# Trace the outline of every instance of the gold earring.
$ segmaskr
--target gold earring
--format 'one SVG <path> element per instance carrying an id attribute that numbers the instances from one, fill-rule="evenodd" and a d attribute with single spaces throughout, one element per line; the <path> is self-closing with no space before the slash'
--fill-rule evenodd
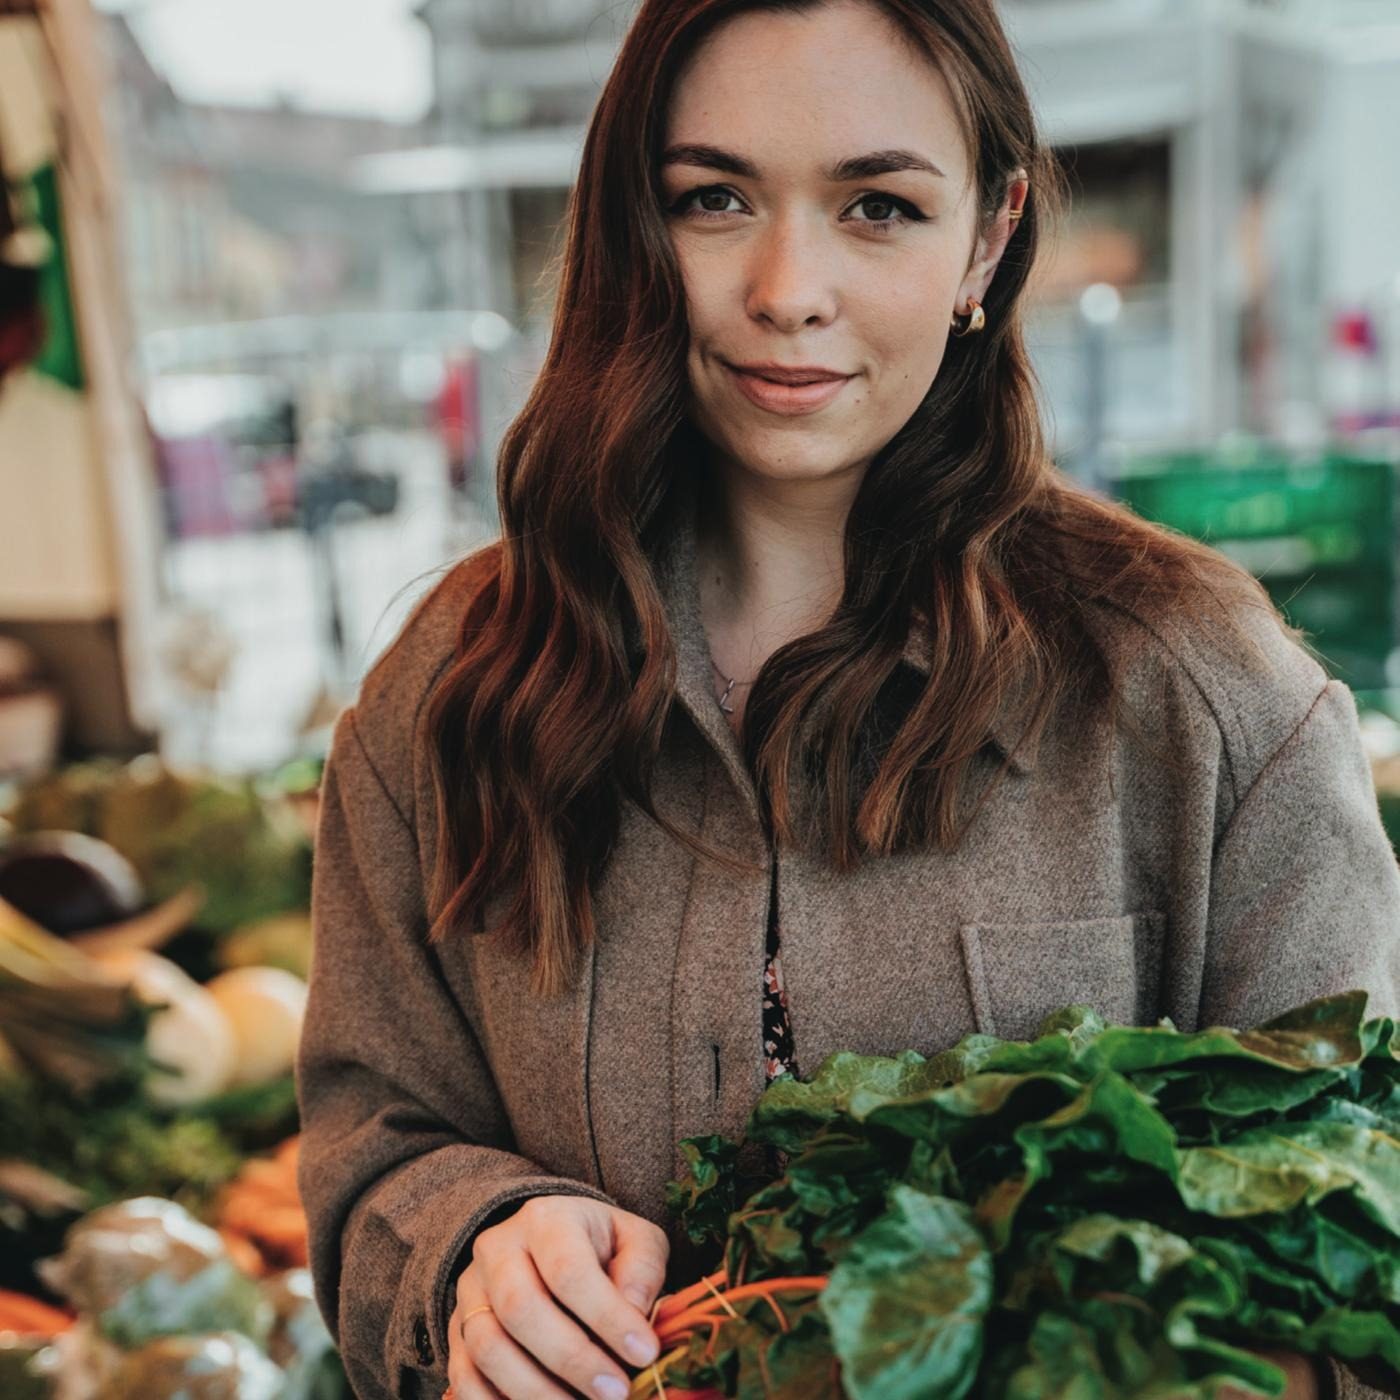
<path id="1" fill-rule="evenodd" d="M 980 303 L 973 299 L 969 298 L 968 303 L 970 310 L 967 325 L 960 327 L 956 311 L 950 319 L 950 324 L 953 328 L 951 334 L 958 337 L 982 331 L 986 321 L 985 313 Z"/>

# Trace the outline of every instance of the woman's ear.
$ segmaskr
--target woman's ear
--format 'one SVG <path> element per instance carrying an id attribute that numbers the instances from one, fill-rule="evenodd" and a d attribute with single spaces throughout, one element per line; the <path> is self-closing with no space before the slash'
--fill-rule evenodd
<path id="1" fill-rule="evenodd" d="M 959 289 L 954 309 L 963 315 L 970 298 L 982 303 L 1004 250 L 1016 228 L 1029 191 L 1029 180 L 1025 170 L 1019 167 L 1009 185 L 1006 198 L 989 230 L 979 236 L 971 264 Z"/>

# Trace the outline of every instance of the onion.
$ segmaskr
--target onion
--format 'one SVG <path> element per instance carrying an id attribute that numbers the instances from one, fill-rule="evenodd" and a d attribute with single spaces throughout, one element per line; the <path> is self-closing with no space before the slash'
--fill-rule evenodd
<path id="1" fill-rule="evenodd" d="M 205 986 L 219 1004 L 230 1023 L 237 1046 L 237 1063 L 231 1083 L 235 1086 L 268 1083 L 293 1069 L 307 998 L 307 985 L 301 978 L 284 969 L 265 965 L 229 969 L 210 980 Z"/>

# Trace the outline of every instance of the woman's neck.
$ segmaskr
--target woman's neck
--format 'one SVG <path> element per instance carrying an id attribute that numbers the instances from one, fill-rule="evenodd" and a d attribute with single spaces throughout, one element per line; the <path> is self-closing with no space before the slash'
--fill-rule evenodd
<path id="1" fill-rule="evenodd" d="M 746 475 L 737 480 L 707 479 L 698 498 L 696 567 L 701 611 L 714 662 L 727 677 L 750 682 L 770 654 L 782 645 L 825 624 L 839 602 L 843 585 L 843 533 L 850 492 L 844 483 L 770 482 Z M 740 686 L 729 697 L 733 705 Z"/>

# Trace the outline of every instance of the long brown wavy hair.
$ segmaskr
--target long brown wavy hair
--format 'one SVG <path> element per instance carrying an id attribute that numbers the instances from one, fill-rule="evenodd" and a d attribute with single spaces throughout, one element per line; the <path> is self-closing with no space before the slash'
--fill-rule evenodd
<path id="1" fill-rule="evenodd" d="M 594 110 L 566 220 L 550 348 L 526 403 L 504 436 L 497 467 L 501 537 L 461 564 L 473 581 L 455 655 L 427 702 L 440 839 L 431 892 L 433 941 L 469 929 L 491 900 L 509 895 L 499 933 L 531 959 L 531 992 L 550 997 L 568 988 L 595 933 L 591 893 L 615 843 L 624 799 L 701 857 L 746 870 L 748 862 L 710 846 L 654 806 L 650 781 L 675 697 L 676 657 L 650 552 L 675 483 L 704 448 L 685 414 L 687 321 L 683 284 L 668 236 L 657 173 L 670 94 L 681 64 L 714 26 L 743 11 L 813 11 L 826 0 L 643 0 Z M 1079 488 L 1053 466 L 1042 435 L 1036 385 L 1023 341 L 1021 297 L 1042 240 L 1067 203 L 1061 166 L 1043 141 L 992 0 L 869 0 L 898 22 L 942 70 L 957 98 L 983 230 L 989 231 L 1019 167 L 1029 176 L 1029 196 L 985 297 L 986 330 L 949 343 L 940 370 L 919 408 L 870 463 L 845 523 L 843 599 L 826 625 L 775 650 L 753 682 L 742 738 L 774 842 L 818 839 L 838 869 L 907 847 L 955 846 L 972 818 L 958 819 L 968 768 L 1016 680 L 1033 702 L 1026 732 L 1033 741 L 1065 696 L 1091 694 L 1117 712 L 1115 669 L 1086 622 L 1090 604 L 1113 604 L 1146 618 L 1213 598 L 1233 627 L 1230 600 L 1274 608 L 1257 581 L 1222 555 Z M 931 674 L 863 784 L 854 773 L 877 697 L 898 663 L 916 612 L 931 635 Z M 792 793 L 806 783 L 816 826 L 798 830 Z M 628 623 L 642 643 L 638 657 L 627 648 Z"/>

